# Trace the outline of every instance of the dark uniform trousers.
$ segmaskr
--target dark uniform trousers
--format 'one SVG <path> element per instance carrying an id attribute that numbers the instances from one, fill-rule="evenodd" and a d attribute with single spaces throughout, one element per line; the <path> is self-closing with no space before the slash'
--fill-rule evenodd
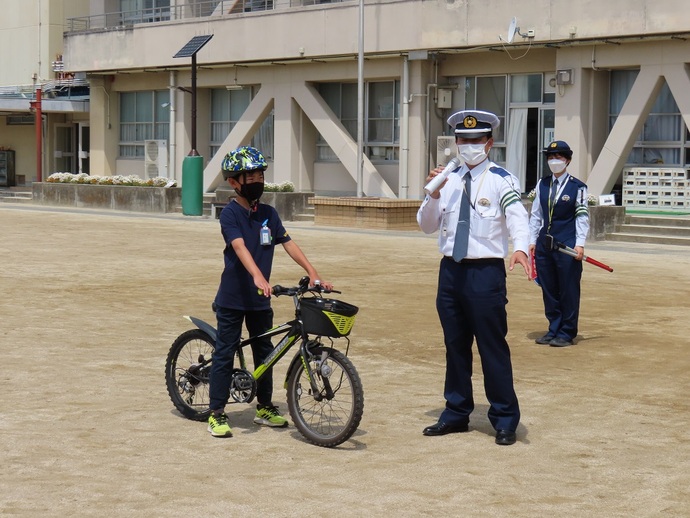
<path id="1" fill-rule="evenodd" d="M 505 307 L 507 303 L 506 276 L 505 263 L 503 259 L 462 260 L 459 264 L 450 258 L 446 257 L 441 260 L 436 305 L 444 334 L 446 350 L 446 375 L 444 392 L 446 407 L 439 420 L 449 424 L 467 423 L 474 406 L 472 383 L 472 344 L 475 337 L 484 376 L 484 389 L 490 405 L 488 417 L 494 429 L 515 431 L 520 420 L 520 412 L 517 397 L 514 390 L 510 350 L 505 338 L 507 334 L 507 316 Z"/>
<path id="2" fill-rule="evenodd" d="M 537 265 L 538 279 L 542 289 L 546 317 L 549 322 L 548 334 L 571 341 L 577 336 L 580 299 L 580 287 L 583 267 L 581 262 L 566 254 L 553 250 L 547 250 L 543 239 L 539 239 L 535 252 L 535 261 Z"/>

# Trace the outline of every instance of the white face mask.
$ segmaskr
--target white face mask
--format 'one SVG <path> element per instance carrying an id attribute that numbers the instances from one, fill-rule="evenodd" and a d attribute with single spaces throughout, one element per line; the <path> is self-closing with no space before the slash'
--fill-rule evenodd
<path id="1" fill-rule="evenodd" d="M 484 142 L 479 144 L 464 144 L 458 145 L 458 153 L 465 163 L 469 165 L 476 165 L 487 159 L 487 153 L 485 149 L 486 145 Z"/>
<path id="2" fill-rule="evenodd" d="M 548 165 L 552 173 L 557 174 L 561 173 L 561 172 L 565 171 L 567 165 L 565 160 L 560 159 L 548 159 Z"/>

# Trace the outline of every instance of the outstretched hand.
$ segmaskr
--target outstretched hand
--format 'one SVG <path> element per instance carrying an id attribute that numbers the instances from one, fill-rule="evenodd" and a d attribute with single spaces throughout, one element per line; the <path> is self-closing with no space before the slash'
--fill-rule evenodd
<path id="1" fill-rule="evenodd" d="M 532 279 L 531 278 L 531 265 L 526 254 L 520 250 L 516 250 L 511 257 L 509 265 L 509 270 L 513 271 L 515 264 L 518 263 L 522 265 L 525 272 L 528 280 Z"/>

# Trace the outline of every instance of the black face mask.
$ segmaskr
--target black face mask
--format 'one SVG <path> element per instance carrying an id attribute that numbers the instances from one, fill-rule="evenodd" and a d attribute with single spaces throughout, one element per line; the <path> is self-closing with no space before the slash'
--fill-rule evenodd
<path id="1" fill-rule="evenodd" d="M 244 198 L 253 206 L 258 202 L 264 191 L 264 182 L 255 182 L 248 184 L 242 184 L 239 189 L 235 189 L 236 193 L 240 196 Z"/>

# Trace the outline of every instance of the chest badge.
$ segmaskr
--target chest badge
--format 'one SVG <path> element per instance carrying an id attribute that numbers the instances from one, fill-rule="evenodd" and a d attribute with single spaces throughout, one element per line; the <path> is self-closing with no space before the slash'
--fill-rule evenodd
<path id="1" fill-rule="evenodd" d="M 481 198 L 478 202 L 479 205 L 483 207 L 488 207 L 491 205 L 490 201 L 486 198 Z"/>
<path id="2" fill-rule="evenodd" d="M 563 202 L 568 202 L 570 200 L 570 196 L 568 195 L 563 195 L 561 198 Z"/>

